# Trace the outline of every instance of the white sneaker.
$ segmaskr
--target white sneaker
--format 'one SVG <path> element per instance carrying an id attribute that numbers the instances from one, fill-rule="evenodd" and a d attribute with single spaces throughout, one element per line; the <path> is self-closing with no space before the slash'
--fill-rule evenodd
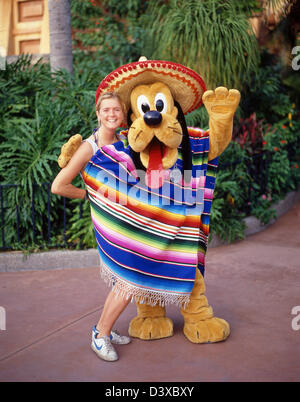
<path id="1" fill-rule="evenodd" d="M 102 359 L 108 361 L 114 361 L 118 360 L 118 356 L 117 353 L 112 345 L 108 336 L 104 336 L 99 338 L 96 337 L 97 335 L 95 331 L 92 331 L 92 340 L 91 347 L 94 352 Z"/>
<path id="2" fill-rule="evenodd" d="M 120 345 L 123 344 L 128 344 L 131 342 L 131 338 L 127 336 L 121 335 L 115 330 L 116 331 L 111 331 L 110 338 L 111 343 Z M 97 337 L 97 335 L 99 332 L 96 328 L 96 326 L 94 326 L 93 329 L 93 334 L 97 334 L 95 336 Z"/>
<path id="3" fill-rule="evenodd" d="M 121 335 L 116 331 L 111 331 L 111 333 L 110 337 L 111 343 L 116 344 L 120 344 L 118 345 L 125 344 L 129 344 L 131 342 L 131 338 L 127 336 Z"/>

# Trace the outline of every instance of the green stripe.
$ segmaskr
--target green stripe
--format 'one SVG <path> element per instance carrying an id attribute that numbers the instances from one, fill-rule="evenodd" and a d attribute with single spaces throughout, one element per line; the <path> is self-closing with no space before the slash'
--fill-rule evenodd
<path id="1" fill-rule="evenodd" d="M 101 225 L 101 223 L 107 227 L 135 241 L 143 243 L 161 250 L 169 249 L 171 251 L 179 251 L 188 253 L 191 252 L 195 252 L 195 247 L 197 250 L 197 238 L 195 238 L 195 241 L 179 239 L 168 239 L 158 235 L 153 232 L 148 233 L 137 227 L 130 227 L 127 221 L 123 221 L 120 219 L 118 219 L 110 213 L 101 208 L 97 205 L 91 202 L 91 208 L 97 222 Z"/>

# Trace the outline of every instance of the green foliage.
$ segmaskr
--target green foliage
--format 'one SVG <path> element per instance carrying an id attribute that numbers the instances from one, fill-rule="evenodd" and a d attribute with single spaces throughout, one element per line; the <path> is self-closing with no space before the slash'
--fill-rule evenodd
<path id="1" fill-rule="evenodd" d="M 1 120 L 0 129 L 0 138 L 1 142 L 5 140 L 4 136 L 4 132 L 13 130 L 17 126 L 25 122 L 34 116 L 35 99 L 35 95 L 38 91 L 49 95 L 50 86 L 49 88 L 50 77 L 48 64 L 44 64 L 40 61 L 31 67 L 31 57 L 22 55 L 15 63 L 7 64 L 3 70 L 0 70 L 0 116 Z"/>
<path id="2" fill-rule="evenodd" d="M 186 117 L 186 122 L 188 126 L 195 127 L 200 127 L 203 129 L 208 129 L 209 123 L 209 117 L 205 107 L 201 105 L 201 107 L 188 114 Z"/>
<path id="3" fill-rule="evenodd" d="M 50 74 L 49 65 L 40 63 L 32 65 L 30 56 L 23 56 L 15 63 L 7 65 L 5 70 L 0 70 L 0 127 L 1 145 L 0 176 L 2 185 L 14 184 L 18 187 L 7 186 L 3 188 L 5 233 L 5 240 L 8 245 L 16 242 L 17 226 L 19 230 L 20 240 L 23 245 L 30 245 L 34 240 L 41 245 L 48 236 L 48 225 L 47 212 L 50 208 L 50 223 L 52 230 L 53 243 L 62 242 L 63 222 L 63 205 L 59 197 L 51 196 L 49 206 L 47 194 L 50 190 L 48 183 L 52 182 L 59 169 L 57 161 L 61 146 L 65 143 L 70 136 L 78 132 L 85 137 L 89 135 L 96 122 L 94 110 L 94 96 L 96 84 L 93 80 L 94 76 L 86 71 L 81 73 L 76 67 L 73 77 L 65 71 L 61 71 L 55 74 Z M 72 216 L 72 211 L 67 207 L 68 216 Z M 34 221 L 35 237 L 31 229 Z"/>
<path id="4" fill-rule="evenodd" d="M 276 212 L 274 208 L 272 208 L 272 199 L 270 198 L 265 198 L 265 196 L 260 196 L 252 207 L 251 209 L 252 215 L 259 219 L 262 224 L 266 224 L 269 223 L 272 218 L 276 219 Z"/>
<path id="5" fill-rule="evenodd" d="M 221 156 L 219 161 L 220 165 L 217 176 L 211 215 L 211 233 L 217 234 L 220 238 L 229 242 L 243 238 L 245 226 L 243 219 L 246 215 L 243 206 L 247 203 L 247 199 L 251 177 L 249 176 L 245 157 L 245 153 L 237 143 L 232 142 L 226 150 Z"/>
<path id="6" fill-rule="evenodd" d="M 200 1 L 190 0 L 171 0 L 167 1 L 157 1 L 149 3 L 149 10 L 153 16 L 149 24 L 150 32 L 148 46 L 148 55 L 156 58 L 176 61 L 195 69 L 203 76 L 208 88 L 223 85 L 231 87 L 240 87 L 250 77 L 250 73 L 257 69 L 259 58 L 258 45 L 247 16 L 243 9 L 238 2 L 211 0 Z"/>
<path id="7" fill-rule="evenodd" d="M 74 53 L 74 57 L 75 63 L 79 62 L 84 68 L 93 69 L 104 76 L 117 67 L 130 61 L 137 61 L 143 53 L 145 33 L 144 27 L 144 20 L 148 18 L 145 12 L 147 5 L 147 1 L 139 0 L 132 0 L 124 2 L 117 0 L 104 0 L 100 1 L 78 0 L 71 0 L 72 27 L 74 36 L 73 41 L 77 49 Z"/>
<path id="8" fill-rule="evenodd" d="M 258 120 L 263 119 L 268 123 L 273 124 L 281 120 L 285 116 L 287 115 L 291 108 L 291 103 L 296 101 L 291 95 L 291 91 L 283 83 L 281 75 L 281 65 L 274 62 L 269 54 L 265 52 L 262 55 L 262 63 L 256 74 L 253 75 L 249 82 L 245 84 L 242 93 L 240 106 L 244 117 L 248 117 L 255 112 Z"/>
<path id="9" fill-rule="evenodd" d="M 90 206 L 88 202 L 83 203 L 82 212 L 79 206 L 77 201 L 71 201 L 74 207 L 73 211 L 72 209 L 73 215 L 70 220 L 70 227 L 68 233 L 69 237 L 69 241 L 75 244 L 77 249 L 84 247 L 87 248 L 93 248 L 97 247 L 95 238 L 94 229 L 90 214 Z"/>
<path id="10" fill-rule="evenodd" d="M 233 131 L 233 140 L 239 144 L 241 148 L 246 149 L 248 153 L 261 152 L 262 148 L 263 140 L 263 120 L 257 121 L 256 114 L 255 112 L 251 116 L 245 119 L 240 119 L 240 123 L 239 126 L 235 127 Z"/>
<path id="11" fill-rule="evenodd" d="M 231 241 L 241 239 L 244 234 L 243 218 L 250 215 L 258 218 L 262 224 L 267 224 L 272 218 L 276 218 L 276 213 L 273 205 L 285 197 L 288 192 L 298 190 L 300 183 L 300 132 L 299 111 L 290 101 L 289 106 L 285 108 L 286 115 L 271 126 L 257 121 L 254 115 L 240 122 L 240 126 L 236 127 L 234 140 L 221 156 L 211 215 L 211 231 L 224 240 Z"/>

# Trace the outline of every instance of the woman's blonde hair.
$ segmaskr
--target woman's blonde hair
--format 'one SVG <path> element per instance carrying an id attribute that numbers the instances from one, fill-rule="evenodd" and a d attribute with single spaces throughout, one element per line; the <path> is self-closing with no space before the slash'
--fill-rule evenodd
<path id="1" fill-rule="evenodd" d="M 125 105 L 120 96 L 115 92 L 106 92 L 99 96 L 96 106 L 96 111 L 99 112 L 102 101 L 106 99 L 117 99 L 119 102 L 122 109 L 124 115 L 124 119 L 126 119 L 126 110 Z"/>

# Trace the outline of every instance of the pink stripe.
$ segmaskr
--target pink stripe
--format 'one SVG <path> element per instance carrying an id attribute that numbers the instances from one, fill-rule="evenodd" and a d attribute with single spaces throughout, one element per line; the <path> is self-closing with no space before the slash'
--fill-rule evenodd
<path id="1" fill-rule="evenodd" d="M 200 263 L 204 265 L 205 257 L 205 256 L 202 252 L 198 251 L 198 263 Z"/>
<path id="2" fill-rule="evenodd" d="M 113 144 L 102 147 L 103 150 L 113 158 L 124 165 L 126 169 L 130 171 L 130 173 L 137 177 L 137 174 L 135 166 L 130 156 L 125 153 L 126 152 L 120 151 L 116 151 L 115 147 L 112 145 Z"/>
<path id="3" fill-rule="evenodd" d="M 187 253 L 165 250 L 159 250 L 154 247 L 144 244 L 138 242 L 116 232 L 111 229 L 107 229 L 103 224 L 99 225 L 95 217 L 92 216 L 92 220 L 95 227 L 97 231 L 105 236 L 109 240 L 114 244 L 118 245 L 127 249 L 129 249 L 142 255 L 151 258 L 158 259 L 171 262 L 187 264 L 196 264 L 195 253 Z"/>
<path id="4" fill-rule="evenodd" d="M 204 188 L 205 186 L 206 176 L 202 176 L 198 177 L 195 178 L 194 176 L 192 179 L 192 187 L 195 188 Z"/>
<path id="5" fill-rule="evenodd" d="M 213 199 L 213 192 L 215 192 L 211 189 L 205 189 L 204 194 L 204 198 L 207 199 Z"/>

